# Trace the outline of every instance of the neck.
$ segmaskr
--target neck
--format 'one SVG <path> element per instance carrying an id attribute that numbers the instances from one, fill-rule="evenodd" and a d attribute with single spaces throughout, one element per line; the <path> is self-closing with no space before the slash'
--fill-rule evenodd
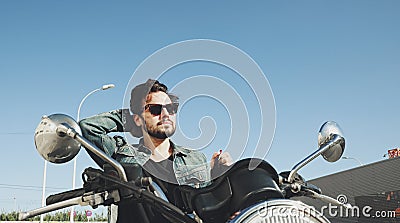
<path id="1" fill-rule="evenodd" d="M 169 138 L 164 139 L 160 139 L 149 136 L 148 137 L 144 137 L 144 144 L 147 148 L 151 150 L 152 154 L 149 158 L 157 162 L 167 159 L 172 153 L 172 151 L 170 149 L 170 142 Z"/>

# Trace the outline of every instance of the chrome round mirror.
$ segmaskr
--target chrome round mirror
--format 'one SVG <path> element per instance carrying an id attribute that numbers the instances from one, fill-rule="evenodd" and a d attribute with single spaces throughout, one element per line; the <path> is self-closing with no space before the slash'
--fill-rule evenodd
<path id="1" fill-rule="evenodd" d="M 81 130 L 79 126 L 75 120 L 68 115 L 60 114 L 54 114 L 49 116 L 43 116 L 41 121 L 35 131 L 34 139 L 36 148 L 40 155 L 45 159 L 50 162 L 55 163 L 64 163 L 69 161 L 73 159 L 78 153 L 80 149 L 81 144 L 74 139 L 66 135 L 61 135 L 57 133 L 57 128 L 60 124 L 64 123 L 71 127 L 79 134 L 81 134 Z"/>
<path id="2" fill-rule="evenodd" d="M 338 135 L 344 139 L 339 143 L 333 146 L 322 154 L 323 158 L 328 161 L 330 162 L 334 162 L 340 159 L 344 151 L 345 147 L 345 142 L 342 131 L 338 124 L 336 122 L 332 121 L 326 121 L 321 127 L 319 131 L 318 138 L 318 145 L 320 149 L 322 145 L 323 145 L 327 143 L 332 139 L 334 135 Z"/>

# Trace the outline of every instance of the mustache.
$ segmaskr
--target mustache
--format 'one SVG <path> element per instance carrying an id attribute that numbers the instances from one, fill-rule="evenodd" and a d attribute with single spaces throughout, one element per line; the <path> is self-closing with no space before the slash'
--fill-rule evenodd
<path id="1" fill-rule="evenodd" d="M 164 122 L 169 122 L 174 123 L 171 119 L 167 118 L 163 118 L 162 120 L 157 123 L 159 125 L 163 123 Z"/>

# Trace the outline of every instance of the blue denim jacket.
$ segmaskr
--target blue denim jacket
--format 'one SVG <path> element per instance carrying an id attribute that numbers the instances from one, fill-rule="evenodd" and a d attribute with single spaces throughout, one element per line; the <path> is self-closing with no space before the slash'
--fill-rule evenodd
<path id="1" fill-rule="evenodd" d="M 103 113 L 84 119 L 79 122 L 83 136 L 94 144 L 108 155 L 112 157 L 121 163 L 136 163 L 142 165 L 142 166 L 150 159 L 151 151 L 143 145 L 143 139 L 139 140 L 139 144 L 128 145 L 122 136 L 111 136 L 107 133 L 116 132 L 124 132 L 128 130 L 129 123 L 127 119 L 123 118 L 122 112 L 129 112 L 126 110 L 121 109 Z M 173 168 L 177 181 L 179 185 L 187 185 L 198 188 L 199 187 L 204 187 L 210 184 L 211 180 L 210 167 L 204 154 L 195 150 L 176 145 L 171 142 L 173 149 Z M 105 163 L 93 154 L 88 151 L 97 164 L 101 166 Z"/>

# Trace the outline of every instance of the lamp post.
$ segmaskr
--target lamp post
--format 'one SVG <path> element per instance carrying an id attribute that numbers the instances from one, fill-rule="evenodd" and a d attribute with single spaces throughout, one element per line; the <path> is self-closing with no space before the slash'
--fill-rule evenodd
<path id="1" fill-rule="evenodd" d="M 13 198 L 14 202 L 14 208 L 15 212 L 19 212 L 18 211 L 17 208 L 18 210 L 17 205 L 17 199 L 15 195 L 14 196 Z"/>
<path id="2" fill-rule="evenodd" d="M 361 167 L 363 165 L 359 159 L 353 157 L 349 157 L 343 156 L 342 159 L 351 159 L 356 160 L 359 164 Z"/>
<path id="3" fill-rule="evenodd" d="M 44 160 L 45 163 L 44 164 L 43 178 L 42 195 L 42 207 L 46 206 L 45 205 L 45 193 L 46 183 L 47 167 L 47 160 Z M 43 223 L 43 220 L 44 214 L 41 214 L 40 217 L 40 223 Z"/>
<path id="4" fill-rule="evenodd" d="M 77 116 L 77 120 L 75 121 L 79 122 L 80 118 L 80 111 L 82 106 L 84 102 L 89 96 L 98 91 L 105 90 L 107 90 L 115 87 L 115 85 L 113 84 L 106 84 L 101 87 L 90 92 L 82 99 L 78 107 Z M 76 156 L 74 159 L 73 168 L 73 174 L 72 189 L 75 189 L 76 168 L 76 158 L 77 160 Z M 73 223 L 74 221 L 74 207 L 71 208 L 70 218 L 70 222 Z"/>

